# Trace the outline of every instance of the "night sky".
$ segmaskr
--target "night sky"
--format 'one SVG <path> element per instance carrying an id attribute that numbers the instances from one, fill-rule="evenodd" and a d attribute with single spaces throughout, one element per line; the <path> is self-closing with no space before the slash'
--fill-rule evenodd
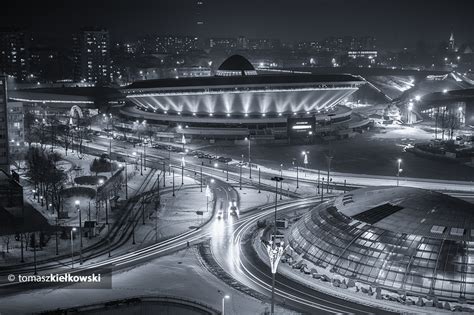
<path id="1" fill-rule="evenodd" d="M 196 21 L 198 14 L 196 0 L 114 0 L 37 1 L 28 5 L 23 1 L 10 1 L 2 4 L 0 25 L 26 27 L 33 31 L 58 37 L 69 38 L 71 33 L 83 26 L 101 26 L 110 29 L 113 39 L 132 39 L 139 35 L 152 33 L 161 34 L 189 34 L 202 36 L 234 37 L 241 35 L 252 37 L 280 38 L 285 41 L 302 40 L 316 40 L 333 35 L 371 35 L 377 37 L 380 47 L 395 47 L 414 46 L 415 42 L 420 39 L 430 42 L 448 38 L 451 31 L 455 33 L 456 39 L 461 42 L 474 41 L 474 0 L 393 0 L 389 1 L 379 0 L 249 0 L 230 1 L 226 0 L 204 0 L 200 10 L 205 24 L 197 30 Z"/>

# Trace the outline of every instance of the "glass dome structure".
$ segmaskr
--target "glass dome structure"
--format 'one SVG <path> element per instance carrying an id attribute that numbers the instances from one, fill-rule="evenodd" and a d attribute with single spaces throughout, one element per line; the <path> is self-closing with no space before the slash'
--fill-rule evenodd
<path id="1" fill-rule="evenodd" d="M 439 193 L 420 189 L 400 187 L 379 187 L 359 189 L 336 198 L 333 202 L 321 204 L 308 213 L 293 226 L 288 239 L 291 248 L 305 259 L 328 271 L 356 281 L 396 292 L 455 301 L 474 302 L 474 205 L 465 201 Z"/>

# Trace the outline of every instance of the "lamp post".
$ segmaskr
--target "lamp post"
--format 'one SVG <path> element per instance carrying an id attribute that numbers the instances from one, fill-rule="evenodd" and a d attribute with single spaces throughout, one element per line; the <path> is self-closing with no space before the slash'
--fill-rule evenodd
<path id="1" fill-rule="evenodd" d="M 282 181 L 280 181 L 280 200 L 282 200 Z M 280 175 L 281 179 L 283 177 L 282 170 L 283 164 L 280 164 Z"/>
<path id="2" fill-rule="evenodd" d="M 240 168 L 239 183 L 239 190 L 242 190 L 242 163 L 240 163 Z"/>
<path id="3" fill-rule="evenodd" d="M 323 201 L 324 195 L 324 177 L 322 177 L 321 186 L 321 202 Z"/>
<path id="4" fill-rule="evenodd" d="M 271 314 L 274 314 L 274 307 L 275 285 L 275 275 L 277 270 L 278 264 L 284 252 L 285 248 L 283 247 L 284 243 L 282 242 L 279 244 L 276 243 L 277 231 L 277 204 L 278 196 L 277 198 L 278 190 L 278 182 L 283 182 L 283 177 L 272 177 L 271 180 L 275 181 L 275 203 L 274 220 L 274 224 L 273 239 L 269 240 L 268 242 L 264 243 L 270 260 L 271 271 L 272 275 L 272 287 L 271 310 Z"/>
<path id="5" fill-rule="evenodd" d="M 226 294 L 223 294 L 223 292 L 219 290 L 218 289 L 218 293 L 221 294 L 222 298 L 221 309 L 221 315 L 225 315 L 225 300 L 230 298 L 230 296 Z"/>
<path id="6" fill-rule="evenodd" d="M 261 193 L 260 184 L 261 181 L 260 168 L 258 170 L 258 193 Z"/>
<path id="7" fill-rule="evenodd" d="M 166 186 L 166 163 L 164 160 L 163 165 L 163 171 L 162 169 L 163 177 L 163 188 L 167 187 Z"/>
<path id="8" fill-rule="evenodd" d="M 184 175 L 185 159 L 183 155 L 181 163 L 181 174 L 182 180 L 181 185 L 184 185 Z"/>
<path id="9" fill-rule="evenodd" d="M 76 230 L 76 228 L 72 228 L 70 232 L 71 242 L 71 269 L 74 269 L 74 249 L 73 234 Z"/>
<path id="10" fill-rule="evenodd" d="M 200 190 L 202 193 L 203 180 L 202 169 L 202 165 L 200 168 Z"/>
<path id="11" fill-rule="evenodd" d="M 133 159 L 134 157 L 135 170 L 139 169 L 138 168 L 137 158 L 137 154 L 135 151 L 132 153 Z"/>
<path id="12" fill-rule="evenodd" d="M 408 104 L 407 113 L 407 124 L 410 124 L 411 122 L 411 114 L 410 116 L 412 109 L 413 111 L 413 102 L 410 101 Z"/>
<path id="13" fill-rule="evenodd" d="M 303 151 L 302 153 L 304 157 L 303 161 L 305 169 L 307 169 L 308 159 L 308 155 L 309 151 Z M 306 176 L 306 171 L 305 173 L 305 178 Z"/>
<path id="14" fill-rule="evenodd" d="M 227 161 L 226 163 L 226 181 L 230 180 L 229 179 L 229 166 Z"/>
<path id="15" fill-rule="evenodd" d="M 146 168 L 146 148 L 147 144 L 143 143 L 143 159 L 144 171 L 148 170 Z"/>
<path id="16" fill-rule="evenodd" d="M 175 180 L 174 167 L 172 171 L 172 176 L 173 180 L 172 181 L 172 196 L 175 197 Z"/>
<path id="17" fill-rule="evenodd" d="M 125 160 L 125 165 L 120 164 L 119 167 L 123 168 L 125 172 L 125 199 L 128 200 L 128 174 L 127 167 L 127 163 Z"/>
<path id="18" fill-rule="evenodd" d="M 298 165 L 296 159 L 293 159 L 292 163 L 294 167 L 296 161 L 296 172 L 297 172 L 296 176 L 297 190 L 299 187 L 299 170 Z"/>
<path id="19" fill-rule="evenodd" d="M 208 212 L 209 200 L 209 198 L 211 195 L 210 189 L 208 184 L 206 187 L 205 196 L 206 194 L 206 212 Z"/>
<path id="20" fill-rule="evenodd" d="M 80 243 L 80 263 L 82 266 L 82 249 L 83 245 L 82 232 L 82 219 L 80 206 L 80 202 L 79 200 L 75 200 L 75 204 L 77 211 L 79 215 L 79 225 Z"/>
<path id="21" fill-rule="evenodd" d="M 246 136 L 245 140 L 248 141 L 248 155 L 249 171 L 249 177 L 251 180 L 252 176 L 251 159 L 250 152 L 251 154 L 251 145 L 250 136 L 247 138 Z"/>
<path id="22" fill-rule="evenodd" d="M 329 193 L 330 176 L 331 162 L 333 158 L 333 156 L 329 154 L 327 156 L 326 154 L 327 164 L 328 162 L 327 177 L 327 193 Z"/>
<path id="23" fill-rule="evenodd" d="M 140 175 L 143 176 L 143 154 L 144 153 L 140 152 Z"/>
<path id="24" fill-rule="evenodd" d="M 398 165 L 397 170 L 397 186 L 399 186 L 399 181 L 400 173 L 402 172 L 401 165 L 402 159 L 399 158 L 397 161 Z"/>

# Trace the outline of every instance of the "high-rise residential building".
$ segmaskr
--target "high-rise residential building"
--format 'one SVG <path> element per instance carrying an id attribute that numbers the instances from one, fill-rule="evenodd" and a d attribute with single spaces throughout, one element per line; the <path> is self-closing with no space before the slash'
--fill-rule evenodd
<path id="1" fill-rule="evenodd" d="M 153 54 L 186 53 L 190 51 L 198 48 L 198 38 L 191 36 L 165 35 L 150 35 L 140 39 L 138 44 L 139 48 L 139 52 L 142 54 Z"/>
<path id="2" fill-rule="evenodd" d="M 7 113 L 8 132 L 9 146 L 10 154 L 14 154 L 20 151 L 24 144 L 24 111 L 22 102 L 8 102 L 7 105 L 8 115 Z"/>
<path id="3" fill-rule="evenodd" d="M 19 80 L 25 80 L 29 74 L 29 52 L 30 36 L 28 32 L 16 29 L 0 29 L 0 73 L 4 73 L 13 76 Z"/>
<path id="4" fill-rule="evenodd" d="M 281 47 L 281 43 L 279 39 L 258 38 L 248 39 L 248 45 L 249 49 L 254 50 L 267 50 L 276 49 Z"/>
<path id="5" fill-rule="evenodd" d="M 208 47 L 212 49 L 235 49 L 237 46 L 237 40 L 234 38 L 209 38 L 208 43 Z"/>
<path id="6" fill-rule="evenodd" d="M 7 106 L 7 77 L 3 76 L 0 76 L 0 169 L 4 171 L 8 174 L 10 174 L 9 153 L 8 127 Z"/>
<path id="7" fill-rule="evenodd" d="M 249 43 L 248 39 L 244 36 L 239 36 L 238 41 L 238 48 L 241 49 L 248 49 L 248 45 Z"/>
<path id="8" fill-rule="evenodd" d="M 108 30 L 104 29 L 96 29 L 88 28 L 82 30 L 73 36 L 74 46 L 74 80 L 93 83 L 105 84 L 110 82 L 112 75 L 111 70 L 110 47 L 110 39 Z"/>

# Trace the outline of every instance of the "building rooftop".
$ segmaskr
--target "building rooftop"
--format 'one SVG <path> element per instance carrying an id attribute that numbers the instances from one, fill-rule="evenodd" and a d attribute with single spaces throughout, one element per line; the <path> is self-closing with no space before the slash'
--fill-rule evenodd
<path id="1" fill-rule="evenodd" d="M 244 57 L 240 55 L 236 54 L 231 56 L 224 61 L 217 70 L 226 71 L 255 71 L 255 69 L 251 63 Z"/>
<path id="2" fill-rule="evenodd" d="M 133 83 L 125 88 L 125 90 L 164 88 L 178 88 L 189 87 L 212 86 L 252 85 L 271 84 L 311 83 L 337 83 L 360 82 L 364 82 L 362 79 L 348 74 L 328 75 L 298 74 L 282 74 L 270 75 L 229 76 L 222 77 L 220 76 L 189 78 L 181 78 L 175 79 L 171 78 L 163 79 L 139 81 Z"/>
<path id="3" fill-rule="evenodd" d="M 455 229 L 464 229 L 463 237 L 474 240 L 474 235 L 471 235 L 471 229 L 474 229 L 474 205 L 466 201 L 433 191 L 404 187 L 372 187 L 358 190 L 336 198 L 334 206 L 339 212 L 355 220 L 365 222 L 373 226 L 394 232 L 448 239 L 459 239 L 459 235 L 451 233 Z M 432 233 L 433 226 L 444 226 L 443 233 Z"/>

